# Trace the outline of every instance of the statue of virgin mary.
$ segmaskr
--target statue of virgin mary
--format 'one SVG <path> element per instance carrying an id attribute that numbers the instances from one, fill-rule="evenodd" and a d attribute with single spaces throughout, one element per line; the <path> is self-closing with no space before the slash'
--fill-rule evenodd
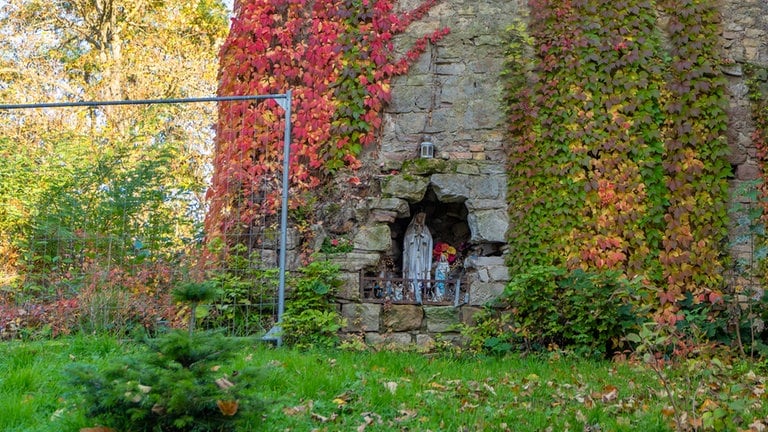
<path id="1" fill-rule="evenodd" d="M 420 305 L 422 302 L 422 293 L 431 276 L 433 240 L 429 228 L 425 225 L 426 213 L 420 212 L 414 216 L 405 233 L 403 248 L 403 277 L 414 294 L 415 301 Z"/>

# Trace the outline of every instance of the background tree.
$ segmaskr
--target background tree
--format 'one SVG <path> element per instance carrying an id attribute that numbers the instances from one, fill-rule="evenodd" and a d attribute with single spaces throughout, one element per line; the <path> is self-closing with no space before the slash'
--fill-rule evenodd
<path id="1" fill-rule="evenodd" d="M 124 257 L 136 260 L 156 259 L 179 252 L 184 240 L 198 237 L 202 204 L 201 195 L 205 183 L 214 105 L 188 105 L 116 106 L 93 109 L 69 109 L 0 112 L 0 257 L 6 263 L 0 275 L 0 285 L 18 285 L 20 269 L 28 275 L 54 271 L 63 279 L 72 280 L 90 258 L 117 262 Z M 227 30 L 227 10 L 219 0 L 165 2 L 150 0 L 85 0 L 63 1 L 11 0 L 0 7 L 0 99 L 7 103 L 50 101 L 146 99 L 211 95 L 215 88 L 217 50 Z"/>

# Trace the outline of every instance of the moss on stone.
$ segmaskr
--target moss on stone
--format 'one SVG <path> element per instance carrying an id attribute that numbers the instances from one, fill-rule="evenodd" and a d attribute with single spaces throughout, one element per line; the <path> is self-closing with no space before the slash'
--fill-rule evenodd
<path id="1" fill-rule="evenodd" d="M 422 176 L 430 175 L 436 173 L 444 173 L 449 169 L 450 161 L 442 159 L 428 158 L 415 158 L 403 162 L 402 173 L 407 174 Z"/>

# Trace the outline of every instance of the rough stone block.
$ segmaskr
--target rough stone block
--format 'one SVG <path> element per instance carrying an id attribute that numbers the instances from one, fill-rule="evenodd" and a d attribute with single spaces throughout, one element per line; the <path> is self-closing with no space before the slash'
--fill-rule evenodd
<path id="1" fill-rule="evenodd" d="M 417 202 L 422 200 L 429 184 L 429 179 L 424 177 L 415 176 L 396 175 L 385 177 L 382 181 L 382 194 L 386 197 L 395 197 L 400 198 L 412 203 Z"/>
<path id="2" fill-rule="evenodd" d="M 451 159 L 459 159 L 459 160 L 463 159 L 465 160 L 472 159 L 472 153 L 470 152 L 464 152 L 458 151 L 456 152 L 448 152 L 446 153 L 448 158 Z"/>
<path id="3" fill-rule="evenodd" d="M 465 202 L 466 207 L 470 211 L 484 210 L 495 209 L 507 209 L 507 202 L 503 199 L 477 199 L 473 198 Z"/>
<path id="4" fill-rule="evenodd" d="M 481 268 L 477 268 L 476 271 L 477 277 L 479 281 L 484 282 L 490 282 L 491 280 L 489 273 L 487 268 L 483 267 Z"/>
<path id="5" fill-rule="evenodd" d="M 371 213 L 371 220 L 375 223 L 393 223 L 397 220 L 397 215 L 395 212 L 383 210 L 373 210 Z"/>
<path id="6" fill-rule="evenodd" d="M 746 180 L 755 180 L 760 178 L 761 172 L 759 166 L 755 163 L 748 162 L 738 166 L 736 170 L 736 178 L 743 181 Z"/>
<path id="7" fill-rule="evenodd" d="M 461 174 L 435 174 L 431 176 L 431 181 L 435 194 L 440 201 L 444 203 L 458 203 L 463 202 L 472 196 L 470 188 L 472 176 Z"/>
<path id="8" fill-rule="evenodd" d="M 431 336 L 427 334 L 416 334 L 416 344 L 421 348 L 428 351 L 434 347 L 435 343 L 435 339 Z"/>
<path id="9" fill-rule="evenodd" d="M 505 284 L 501 283 L 483 282 L 475 282 L 471 284 L 469 306 L 483 306 L 499 297 L 499 295 L 504 291 Z"/>
<path id="10" fill-rule="evenodd" d="M 410 208 L 408 202 L 402 199 L 398 198 L 382 198 L 377 200 L 372 204 L 371 208 L 374 210 L 379 210 L 391 212 L 395 213 L 397 218 L 404 218 L 410 216 Z"/>
<path id="11" fill-rule="evenodd" d="M 362 227 L 355 236 L 353 242 L 355 249 L 359 249 L 365 251 L 388 251 L 391 247 L 391 231 L 388 225 L 384 224 L 377 225 Z"/>
<path id="12" fill-rule="evenodd" d="M 457 165 L 456 169 L 456 173 L 461 174 L 476 175 L 480 174 L 480 169 L 476 163 L 462 163 Z"/>
<path id="13" fill-rule="evenodd" d="M 506 265 L 500 266 L 494 266 L 487 268 L 489 276 L 492 281 L 508 282 L 510 280 L 509 269 Z"/>
<path id="14" fill-rule="evenodd" d="M 460 321 L 461 323 L 471 327 L 476 325 L 475 315 L 483 310 L 482 308 L 469 306 L 465 306 L 460 309 Z"/>
<path id="15" fill-rule="evenodd" d="M 362 331 L 377 332 L 380 330 L 380 323 L 381 305 L 369 303 L 351 303 L 342 305 L 342 317 L 346 319 L 347 324 L 343 331 L 348 332 L 358 332 Z"/>
<path id="16" fill-rule="evenodd" d="M 336 297 L 343 300 L 352 301 L 358 301 L 360 298 L 360 278 L 359 273 L 355 272 L 356 273 L 340 272 L 339 279 L 343 282 L 336 295 Z"/>
<path id="17" fill-rule="evenodd" d="M 351 252 L 349 253 L 341 254 L 329 257 L 329 261 L 333 264 L 338 265 L 340 269 L 352 272 L 356 272 L 366 268 L 376 267 L 381 257 L 380 253 L 369 253 Z"/>
<path id="18" fill-rule="evenodd" d="M 391 345 L 398 347 L 404 347 L 413 344 L 413 336 L 409 333 L 395 333 L 381 334 L 373 332 L 368 332 L 365 336 L 365 340 L 366 344 L 376 347 Z"/>
<path id="19" fill-rule="evenodd" d="M 413 305 L 393 305 L 382 312 L 382 323 L 385 331 L 398 332 L 417 330 L 421 329 L 424 315 L 424 312 L 421 306 Z"/>
<path id="20" fill-rule="evenodd" d="M 508 216 L 506 211 L 502 209 L 496 210 L 485 210 L 473 212 L 468 215 L 467 220 L 472 234 L 471 241 L 476 242 L 506 242 L 506 232 L 508 228 Z"/>
<path id="21" fill-rule="evenodd" d="M 424 311 L 427 330 L 432 333 L 439 333 L 452 331 L 456 331 L 456 327 L 459 323 L 459 310 L 451 306 L 435 306 L 429 307 L 425 306 Z"/>

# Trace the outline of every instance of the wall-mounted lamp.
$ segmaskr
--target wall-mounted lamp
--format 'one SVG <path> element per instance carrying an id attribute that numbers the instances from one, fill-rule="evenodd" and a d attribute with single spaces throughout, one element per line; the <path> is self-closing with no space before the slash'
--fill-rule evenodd
<path id="1" fill-rule="evenodd" d="M 429 136 L 424 136 L 423 140 L 420 145 L 420 158 L 434 158 L 434 145 L 431 141 Z"/>

